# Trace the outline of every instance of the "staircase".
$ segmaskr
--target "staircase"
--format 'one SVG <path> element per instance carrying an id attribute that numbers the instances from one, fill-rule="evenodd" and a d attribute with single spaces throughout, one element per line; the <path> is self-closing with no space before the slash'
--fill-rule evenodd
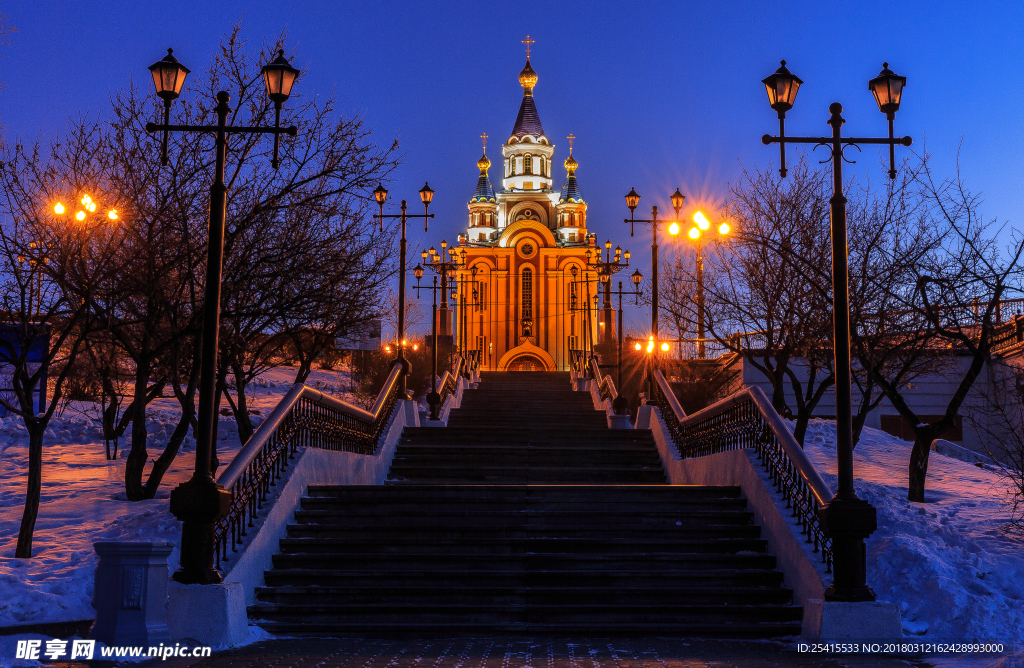
<path id="1" fill-rule="evenodd" d="M 697 637 L 767 637 L 799 634 L 801 614 L 765 546 L 737 487 L 668 486 L 649 430 L 608 430 L 604 413 L 594 410 L 588 393 L 571 391 L 568 373 L 484 372 L 478 390 L 465 392 L 461 407 L 451 412 L 448 428 L 406 428 L 385 486 L 311 486 L 285 537 L 248 614 L 269 632 L 290 635 L 364 636 L 442 636 L 488 634 L 667 635 Z"/>

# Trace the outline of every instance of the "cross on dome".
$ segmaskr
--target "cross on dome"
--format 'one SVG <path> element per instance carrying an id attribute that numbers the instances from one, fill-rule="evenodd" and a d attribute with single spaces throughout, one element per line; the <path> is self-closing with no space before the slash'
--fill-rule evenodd
<path id="1" fill-rule="evenodd" d="M 528 33 L 525 40 L 521 40 L 521 43 L 524 43 L 526 45 L 526 49 L 527 59 L 529 60 L 530 57 L 531 45 L 537 41 L 531 39 Z"/>
<path id="2" fill-rule="evenodd" d="M 483 145 L 483 149 L 486 150 L 486 141 L 489 136 L 485 131 L 484 133 L 479 136 L 482 140 Z"/>

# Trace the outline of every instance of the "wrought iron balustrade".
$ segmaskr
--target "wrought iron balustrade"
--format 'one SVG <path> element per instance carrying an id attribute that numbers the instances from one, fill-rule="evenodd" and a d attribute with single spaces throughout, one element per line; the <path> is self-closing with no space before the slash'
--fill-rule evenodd
<path id="1" fill-rule="evenodd" d="M 833 498 L 833 494 L 762 391 L 756 387 L 746 388 L 690 416 L 686 415 L 661 372 L 654 369 L 654 391 L 650 402 L 657 407 L 681 457 L 685 459 L 710 455 L 731 450 L 749 448 L 754 450 L 763 468 L 798 522 L 815 552 L 820 551 L 828 572 L 832 566 L 832 540 L 825 535 L 817 512 Z"/>
<path id="2" fill-rule="evenodd" d="M 341 401 L 307 385 L 296 384 L 267 417 L 219 477 L 217 483 L 232 494 L 228 514 L 214 525 L 214 540 L 217 565 L 228 558 L 228 547 L 235 553 L 266 502 L 270 490 L 281 477 L 300 446 L 370 455 L 374 453 L 398 401 L 400 365 L 395 364 L 387 378 L 372 408 L 368 411 Z"/>

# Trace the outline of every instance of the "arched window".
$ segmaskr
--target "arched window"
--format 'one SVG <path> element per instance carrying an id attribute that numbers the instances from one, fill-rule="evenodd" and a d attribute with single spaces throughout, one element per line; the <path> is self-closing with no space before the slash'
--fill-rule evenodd
<path id="1" fill-rule="evenodd" d="M 509 158 L 509 163 L 508 172 L 509 176 L 515 176 L 515 157 L 513 156 Z"/>
<path id="2" fill-rule="evenodd" d="M 540 176 L 546 176 L 545 169 L 546 164 L 545 159 L 542 155 L 539 159 L 539 172 Z"/>
<path id="3" fill-rule="evenodd" d="M 532 156 L 529 154 L 527 154 L 524 159 L 524 173 L 528 175 L 532 175 L 533 173 Z"/>
<path id="4" fill-rule="evenodd" d="M 521 279 L 521 316 L 523 320 L 532 319 L 532 269 L 528 266 L 524 266 L 522 270 Z"/>

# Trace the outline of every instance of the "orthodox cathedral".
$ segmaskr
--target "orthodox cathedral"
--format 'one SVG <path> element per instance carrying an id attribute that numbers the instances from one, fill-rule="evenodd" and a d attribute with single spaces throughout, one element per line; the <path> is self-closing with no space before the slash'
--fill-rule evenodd
<path id="1" fill-rule="evenodd" d="M 593 302 L 598 286 L 596 273 L 588 267 L 588 253 L 597 254 L 595 235 L 587 232 L 587 204 L 580 192 L 576 175 L 578 164 L 572 153 L 573 135 L 569 134 L 570 150 L 563 163 L 566 174 L 560 188 L 556 188 L 555 147 L 545 133 L 533 96 L 539 75 L 532 69 L 527 49 L 527 61 L 518 78 L 524 94 L 511 134 L 501 147 L 500 189 L 495 190 L 489 172 L 493 164 L 486 154 L 486 133 L 483 155 L 476 164 L 480 170 L 475 192 L 469 202 L 468 232 L 459 235 L 459 251 L 466 251 L 465 267 L 459 272 L 456 325 L 458 339 L 469 349 L 479 350 L 482 368 L 492 370 L 567 370 L 570 364 L 569 350 L 578 349 L 598 335 L 598 312 Z"/>

